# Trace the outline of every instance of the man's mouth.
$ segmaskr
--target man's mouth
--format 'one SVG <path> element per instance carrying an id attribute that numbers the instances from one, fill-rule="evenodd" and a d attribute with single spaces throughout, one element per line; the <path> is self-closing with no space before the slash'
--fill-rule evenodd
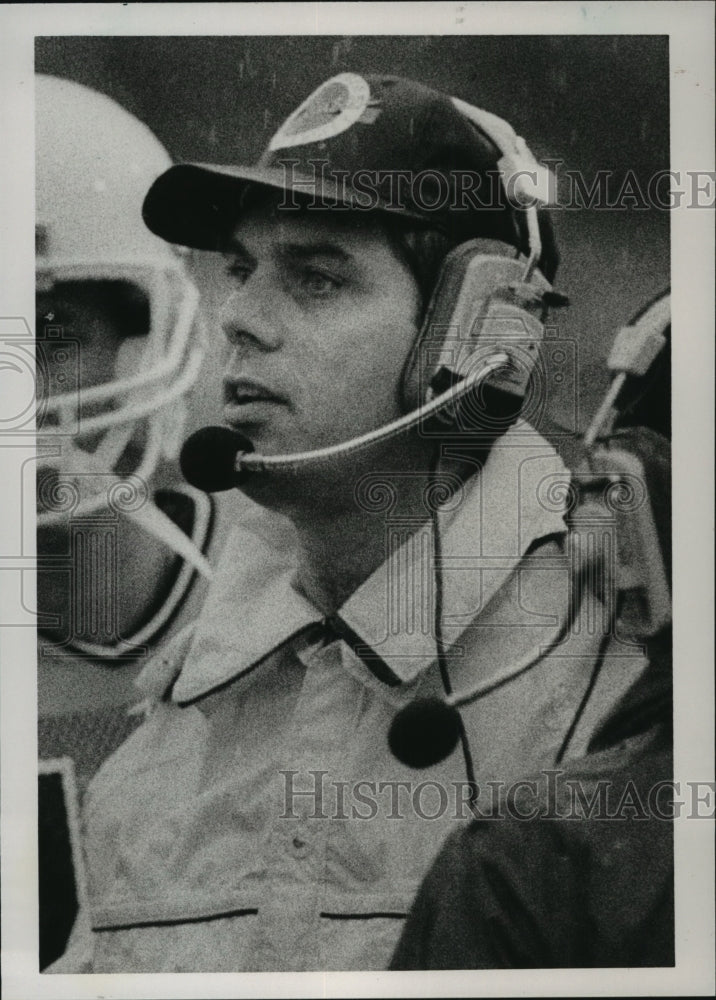
<path id="1" fill-rule="evenodd" d="M 245 421 L 253 409 L 263 408 L 267 405 L 286 404 L 286 399 L 263 384 L 249 379 L 225 379 L 224 384 L 224 416 L 229 424 Z"/>

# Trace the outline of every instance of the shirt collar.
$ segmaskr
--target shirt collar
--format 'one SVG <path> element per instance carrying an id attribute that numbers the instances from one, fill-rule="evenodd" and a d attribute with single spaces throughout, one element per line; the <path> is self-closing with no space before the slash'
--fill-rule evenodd
<path id="1" fill-rule="evenodd" d="M 446 644 L 451 646 L 511 574 L 529 547 L 544 536 L 565 532 L 566 488 L 570 475 L 553 447 L 526 423 L 518 422 L 493 446 L 482 471 L 468 482 L 439 512 L 442 557 L 443 631 Z M 323 618 L 320 612 L 290 584 L 296 568 L 294 529 L 285 519 L 261 510 L 232 534 L 225 548 L 185 660 L 171 695 L 174 701 L 189 702 L 251 671 L 269 654 Z M 435 660 L 433 527 L 429 520 L 418 529 L 386 517 L 387 559 L 346 602 L 329 623 L 379 679 L 390 685 L 411 684 Z"/>
<path id="2" fill-rule="evenodd" d="M 193 640 L 172 691 L 172 700 L 180 702 L 191 701 L 248 672 L 275 649 L 322 618 L 321 613 L 290 585 L 295 571 L 295 540 L 292 527 L 285 519 L 250 505 L 245 522 L 230 534 L 223 550 L 205 603 L 199 616 Z"/>

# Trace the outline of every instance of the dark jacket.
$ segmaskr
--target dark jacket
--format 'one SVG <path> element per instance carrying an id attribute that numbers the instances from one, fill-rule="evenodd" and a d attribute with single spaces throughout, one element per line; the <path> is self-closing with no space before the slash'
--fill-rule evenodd
<path id="1" fill-rule="evenodd" d="M 672 798 L 670 637 L 663 637 L 651 665 L 592 740 L 587 756 L 567 764 L 562 775 L 538 776 L 536 795 L 525 785 L 503 809 L 503 819 L 477 819 L 446 842 L 420 889 L 391 963 L 392 969 L 430 969 L 665 966 L 674 965 L 673 824 L 669 820 Z M 528 815 L 539 807 L 538 817 L 526 821 L 516 818 L 517 813 Z"/>

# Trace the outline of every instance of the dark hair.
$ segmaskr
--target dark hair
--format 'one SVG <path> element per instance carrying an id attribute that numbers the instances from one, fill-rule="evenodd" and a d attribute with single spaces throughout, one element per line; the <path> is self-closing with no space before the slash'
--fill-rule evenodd
<path id="1" fill-rule="evenodd" d="M 445 257 L 457 244 L 441 231 L 432 228 L 418 227 L 403 224 L 395 225 L 382 219 L 382 226 L 390 245 L 397 257 L 405 263 L 415 278 L 420 292 L 419 318 L 422 320 L 434 290 Z"/>
<path id="2" fill-rule="evenodd" d="M 422 321 L 438 280 L 442 266 L 447 255 L 468 238 L 450 235 L 440 230 L 417 224 L 412 220 L 398 219 L 381 212 L 380 223 L 389 243 L 396 254 L 410 269 L 419 287 L 421 298 L 419 317 Z M 538 214 L 542 244 L 542 252 L 538 266 L 545 278 L 552 284 L 560 261 L 550 215 L 546 210 L 540 210 Z M 485 244 L 485 253 L 494 253 L 488 246 L 495 239 L 503 248 L 502 253 L 511 250 L 516 258 L 522 251 L 513 244 L 507 244 L 496 236 L 483 235 L 483 237 L 473 236 L 473 240 L 481 239 Z M 547 315 L 546 305 L 542 317 L 543 323 Z M 565 296 L 564 301 L 560 304 L 568 304 Z"/>

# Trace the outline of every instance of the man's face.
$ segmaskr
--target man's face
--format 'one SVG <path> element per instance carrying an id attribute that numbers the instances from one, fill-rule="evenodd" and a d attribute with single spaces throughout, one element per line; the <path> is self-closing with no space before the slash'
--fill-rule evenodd
<path id="1" fill-rule="evenodd" d="M 225 256 L 231 289 L 221 312 L 221 326 L 233 348 L 225 379 L 225 420 L 250 439 L 257 451 L 266 454 L 295 453 L 349 440 L 400 416 L 399 393 L 402 370 L 416 335 L 420 299 L 417 285 L 408 268 L 396 255 L 376 220 L 346 212 L 278 212 L 270 202 L 250 209 L 235 227 Z"/>

